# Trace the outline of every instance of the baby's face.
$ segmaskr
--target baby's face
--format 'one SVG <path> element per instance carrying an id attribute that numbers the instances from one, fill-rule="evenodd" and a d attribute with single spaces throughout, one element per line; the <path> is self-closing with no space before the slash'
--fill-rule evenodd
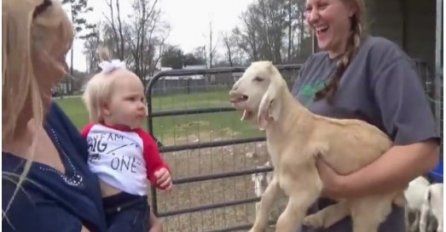
<path id="1" fill-rule="evenodd" d="M 143 86 L 139 78 L 135 75 L 130 75 L 126 76 L 120 77 L 115 80 L 111 98 L 108 105 L 106 115 L 108 114 L 108 117 L 106 117 L 106 123 L 114 125 L 123 125 L 127 126 L 131 128 L 138 128 L 142 126 L 143 121 L 147 115 L 147 109 Z"/>

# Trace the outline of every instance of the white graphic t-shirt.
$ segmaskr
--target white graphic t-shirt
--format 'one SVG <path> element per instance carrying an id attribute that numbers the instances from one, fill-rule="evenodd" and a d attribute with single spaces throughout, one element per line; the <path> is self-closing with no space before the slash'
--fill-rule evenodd
<path id="1" fill-rule="evenodd" d="M 142 196 L 147 194 L 148 186 L 148 180 L 157 187 L 154 172 L 163 167 L 168 168 L 160 156 L 156 143 L 148 133 L 141 129 L 131 129 L 124 127 L 112 127 L 101 124 L 89 124 L 82 130 L 81 134 L 87 139 L 89 156 L 88 157 L 88 165 L 92 172 L 98 175 L 101 180 L 110 185 L 127 193 Z"/>

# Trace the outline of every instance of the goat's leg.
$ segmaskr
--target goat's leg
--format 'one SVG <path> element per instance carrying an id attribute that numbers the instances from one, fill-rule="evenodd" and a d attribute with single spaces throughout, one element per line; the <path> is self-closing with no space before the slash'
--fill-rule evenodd
<path id="1" fill-rule="evenodd" d="M 321 193 L 323 187 L 323 183 L 319 177 L 319 173 L 315 166 L 310 163 L 304 162 L 295 162 L 295 160 L 289 160 L 283 159 L 281 164 L 281 168 L 278 174 L 280 178 L 280 186 L 289 198 L 288 203 L 285 209 L 279 217 L 276 224 L 276 232 L 296 232 L 300 227 L 309 207 L 314 203 Z M 304 153 L 309 151 L 303 151 L 300 155 L 305 157 Z"/>
<path id="2" fill-rule="evenodd" d="M 350 210 L 346 200 L 337 203 L 329 206 L 313 214 L 309 215 L 304 218 L 303 225 L 313 228 L 327 228 L 344 218 L 350 214 Z"/>
<path id="3" fill-rule="evenodd" d="M 300 190 L 301 191 L 297 191 L 290 195 L 288 203 L 286 208 L 279 217 L 276 226 L 276 232 L 294 232 L 298 229 L 301 224 L 306 213 L 311 204 L 316 200 L 319 195 L 314 193 L 314 191 L 309 191 L 302 186 L 299 186 Z"/>
<path id="4" fill-rule="evenodd" d="M 279 188 L 278 181 L 276 177 L 273 177 L 272 181 L 270 183 L 263 194 L 256 210 L 256 218 L 253 226 L 250 231 L 251 232 L 259 232 L 264 230 L 267 225 L 268 221 L 268 215 L 271 209 L 273 204 L 276 200 L 280 189 Z"/>
<path id="5" fill-rule="evenodd" d="M 420 214 L 419 210 L 412 210 L 407 207 L 405 209 L 405 227 L 408 232 L 417 232 L 418 225 L 420 216 Z M 412 214 L 414 215 L 414 219 L 411 221 L 410 219 Z"/>
<path id="6" fill-rule="evenodd" d="M 407 208 L 405 208 L 405 216 L 404 214 L 405 218 L 404 216 L 405 223 L 405 227 L 408 231 L 409 232 L 415 232 L 413 231 L 412 230 L 413 221 L 411 224 L 410 219 L 410 213 L 411 213 L 409 209 Z"/>
<path id="7" fill-rule="evenodd" d="M 420 219 L 420 213 L 417 209 L 414 213 L 414 219 L 410 226 L 410 231 L 415 232 L 417 231 L 418 226 Z"/>
<path id="8" fill-rule="evenodd" d="M 437 231 L 435 232 L 443 232 L 443 218 L 437 218 L 437 224 L 438 222 Z"/>
<path id="9" fill-rule="evenodd" d="M 353 225 L 353 232 L 377 232 L 380 225 L 385 219 L 391 211 L 392 200 L 388 197 L 384 196 L 374 196 L 376 197 L 371 197 L 354 200 L 351 204 L 351 214 Z"/>
<path id="10" fill-rule="evenodd" d="M 419 222 L 419 232 L 426 232 L 427 226 L 427 221 L 430 213 L 429 212 L 429 207 L 428 202 L 424 201 L 422 205 L 421 210 Z"/>

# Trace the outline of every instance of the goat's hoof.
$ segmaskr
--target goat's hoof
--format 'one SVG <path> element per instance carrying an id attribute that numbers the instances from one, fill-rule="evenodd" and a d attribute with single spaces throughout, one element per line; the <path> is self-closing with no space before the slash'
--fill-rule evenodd
<path id="1" fill-rule="evenodd" d="M 312 228 L 319 228 L 323 227 L 323 222 L 322 218 L 316 215 L 309 215 L 304 218 L 302 224 L 305 226 Z"/>

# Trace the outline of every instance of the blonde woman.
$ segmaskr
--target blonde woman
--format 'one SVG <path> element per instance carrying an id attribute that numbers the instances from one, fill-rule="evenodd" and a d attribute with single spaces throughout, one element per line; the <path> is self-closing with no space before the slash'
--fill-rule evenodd
<path id="1" fill-rule="evenodd" d="M 72 26 L 58 1 L 44 0 L 4 0 L 2 14 L 3 82 L 2 153 L 2 188 L 3 231 L 105 231 L 105 221 L 101 203 L 99 185 L 97 179 L 88 169 L 86 162 L 86 145 L 75 128 L 61 110 L 51 100 L 51 90 L 66 74 L 65 55 L 70 48 L 73 38 Z"/>
<path id="2" fill-rule="evenodd" d="M 393 147 L 378 159 L 367 166 L 348 175 L 339 175 L 320 159 L 318 165 L 321 178 L 324 183 L 325 192 L 330 198 L 358 197 L 370 194 L 384 192 L 403 187 L 411 180 L 435 167 L 439 157 L 439 137 L 435 122 L 415 69 L 408 56 L 395 44 L 387 39 L 366 35 L 364 29 L 364 12 L 366 12 L 363 0 L 306 0 L 305 14 L 307 23 L 314 33 L 321 51 L 310 57 L 305 63 L 301 71 L 301 76 L 294 85 L 293 92 L 300 101 L 305 103 L 312 112 L 326 116 L 341 118 L 354 118 L 364 120 L 376 126 L 388 134 L 394 143 Z M 404 209 L 395 206 L 388 217 L 381 225 L 379 232 L 404 232 Z M 353 225 L 350 219 L 346 219 L 319 231 L 348 232 L 361 224 Z M 327 199 L 320 199 L 313 209 L 318 211 L 332 202 Z M 306 232 L 315 230 L 307 228 Z M 369 213 L 372 214 L 374 209 L 370 209 Z"/>
<path id="3" fill-rule="evenodd" d="M 69 232 L 90 231 L 101 232 L 106 230 L 105 215 L 103 210 L 99 185 L 97 178 L 87 167 L 87 144 L 67 117 L 51 99 L 51 90 L 67 74 L 67 66 L 65 62 L 65 56 L 70 48 L 73 40 L 73 28 L 59 2 L 55 0 L 2 0 L 2 90 L 2 202 L 2 231 L 17 231 L 21 232 L 34 231 L 65 231 Z"/>

